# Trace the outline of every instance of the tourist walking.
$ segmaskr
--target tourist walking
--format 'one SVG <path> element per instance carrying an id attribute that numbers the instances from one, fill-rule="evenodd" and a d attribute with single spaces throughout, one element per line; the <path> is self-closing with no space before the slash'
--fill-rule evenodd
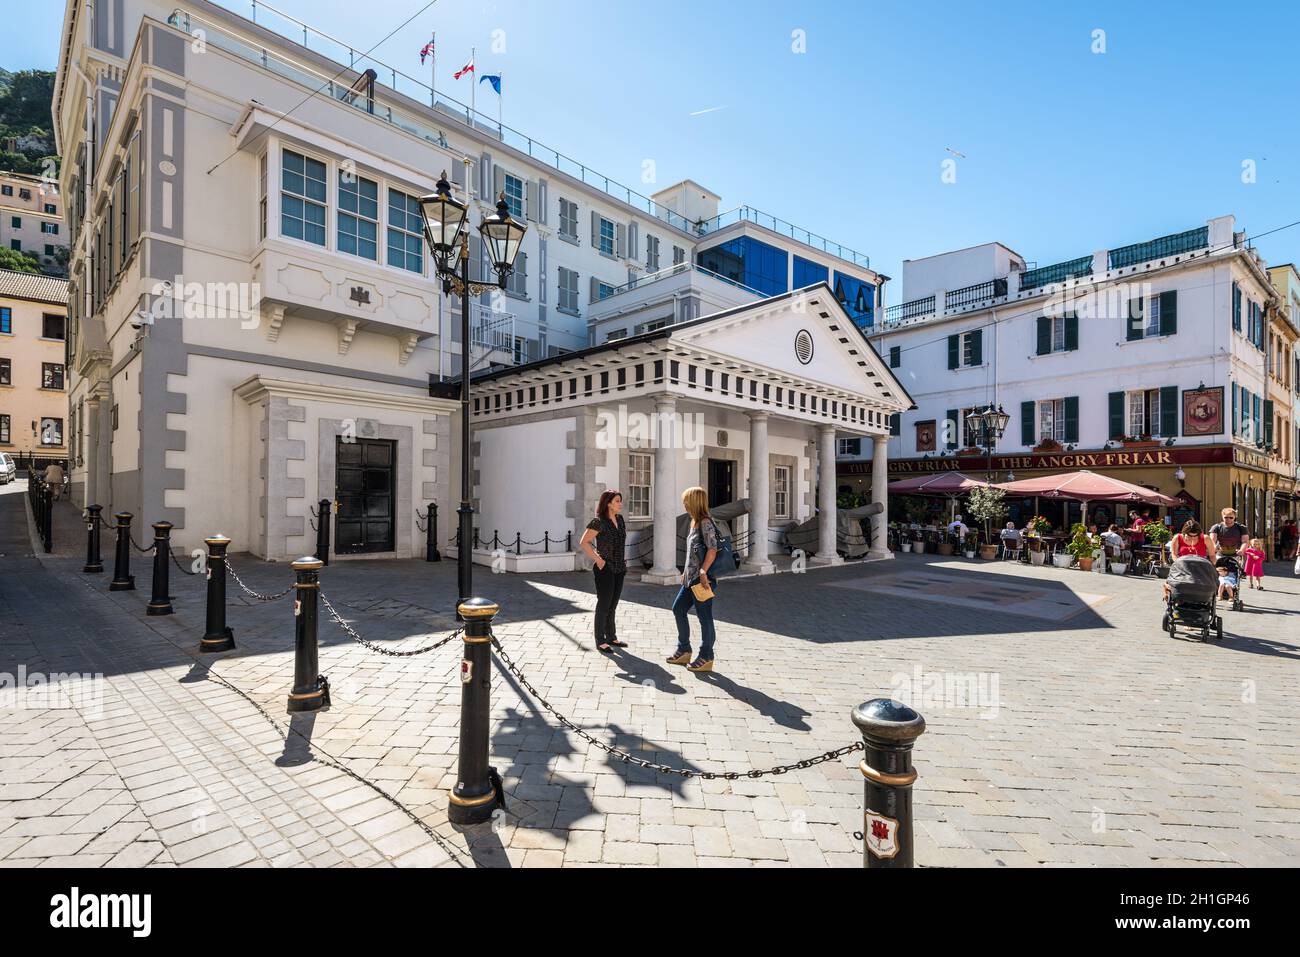
<path id="1" fill-rule="evenodd" d="M 1266 554 L 1263 548 L 1263 541 L 1259 538 L 1252 538 L 1248 547 L 1242 550 L 1241 555 L 1245 559 L 1243 573 L 1248 586 L 1257 590 L 1262 590 L 1262 579 L 1264 575 L 1264 565 Z"/>
<path id="2" fill-rule="evenodd" d="M 594 638 L 598 651 L 609 653 L 616 647 L 626 647 L 627 643 L 617 637 L 616 614 L 626 573 L 626 559 L 625 555 L 626 529 L 621 512 L 623 502 L 621 493 L 616 490 L 607 490 L 601 495 L 596 507 L 595 516 L 588 524 L 579 543 L 581 548 L 593 562 L 593 572 L 597 601 L 594 619 Z"/>
<path id="3" fill-rule="evenodd" d="M 684 572 L 681 577 L 681 587 L 672 606 L 678 629 L 677 650 L 666 660 L 671 664 L 684 664 L 692 672 L 711 672 L 714 664 L 715 629 L 713 620 L 716 583 L 708 573 L 717 555 L 719 536 L 717 527 L 708 510 L 707 492 L 701 486 L 687 488 L 681 498 L 691 522 L 686 544 Z M 694 606 L 700 624 L 701 638 L 699 655 L 692 661 L 690 629 L 687 613 Z"/>

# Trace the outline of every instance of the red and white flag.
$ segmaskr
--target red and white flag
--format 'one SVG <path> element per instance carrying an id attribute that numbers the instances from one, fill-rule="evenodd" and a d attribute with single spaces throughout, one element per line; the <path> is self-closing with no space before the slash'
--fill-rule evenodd
<path id="1" fill-rule="evenodd" d="M 459 70 L 454 73 L 454 79 L 460 79 L 464 74 L 474 72 L 474 61 L 472 57 L 467 64 Z"/>

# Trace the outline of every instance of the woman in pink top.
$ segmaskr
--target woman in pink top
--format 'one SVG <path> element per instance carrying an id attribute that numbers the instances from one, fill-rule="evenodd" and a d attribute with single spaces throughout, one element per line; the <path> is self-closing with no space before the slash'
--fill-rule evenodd
<path id="1" fill-rule="evenodd" d="M 1263 544 L 1261 538 L 1251 538 L 1249 547 L 1242 550 L 1241 554 L 1245 561 L 1243 573 L 1247 579 L 1250 587 L 1262 590 L 1262 579 L 1264 572 L 1265 553 L 1262 546 Z"/>

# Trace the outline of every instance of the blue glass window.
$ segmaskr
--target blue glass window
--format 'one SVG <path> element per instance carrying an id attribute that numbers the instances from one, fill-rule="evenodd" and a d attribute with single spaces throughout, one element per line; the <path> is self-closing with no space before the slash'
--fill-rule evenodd
<path id="1" fill-rule="evenodd" d="M 836 272 L 833 288 L 837 299 L 861 329 L 874 325 L 874 312 L 875 286 L 862 280 Z"/>
<path id="2" fill-rule="evenodd" d="M 525 189 L 523 180 L 510 174 L 504 174 L 504 192 L 508 210 L 512 217 L 522 221 L 525 217 Z"/>
<path id="3" fill-rule="evenodd" d="M 326 168 L 324 163 L 285 149 L 283 154 L 281 211 L 282 215 L 281 234 L 322 246 L 326 245 L 325 225 L 326 215 Z"/>
<path id="4" fill-rule="evenodd" d="M 378 184 L 374 181 L 341 170 L 339 176 L 338 251 L 377 261 L 378 201 Z"/>
<path id="5" fill-rule="evenodd" d="M 769 296 L 788 292 L 788 256 L 786 252 L 749 237 L 743 236 L 697 253 L 697 263 L 703 268 Z"/>
<path id="6" fill-rule="evenodd" d="M 616 241 L 615 224 L 610 220 L 602 218 L 599 222 L 599 248 L 600 252 L 608 256 L 615 256 Z"/>
<path id="7" fill-rule="evenodd" d="M 0 334 L 12 334 L 12 316 L 10 307 L 4 307 L 0 309 Z"/>
<path id="8" fill-rule="evenodd" d="M 795 256 L 793 262 L 793 288 L 800 289 L 821 282 L 829 282 L 829 269 L 824 265 Z"/>
<path id="9" fill-rule="evenodd" d="M 422 223 L 418 198 L 390 188 L 388 192 L 389 207 L 388 220 L 388 264 L 417 273 L 423 274 L 423 254 Z"/>

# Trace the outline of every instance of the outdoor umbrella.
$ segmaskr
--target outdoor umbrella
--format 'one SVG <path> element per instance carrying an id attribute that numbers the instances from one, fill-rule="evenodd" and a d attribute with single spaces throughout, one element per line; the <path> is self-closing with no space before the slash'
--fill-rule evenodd
<path id="1" fill-rule="evenodd" d="M 948 498 L 950 502 L 950 512 L 955 516 L 955 502 L 957 497 L 964 495 L 977 488 L 985 487 L 990 483 L 970 477 L 962 472 L 953 471 L 939 474 L 894 481 L 887 486 L 890 494 L 907 494 Z"/>
<path id="2" fill-rule="evenodd" d="M 1030 478 L 996 485 L 1010 496 L 1076 500 L 1082 503 L 1081 511 L 1086 523 L 1087 503 L 1095 501 L 1124 502 L 1140 502 L 1148 505 L 1172 508 L 1181 505 L 1179 500 L 1150 489 L 1102 474 L 1082 470 L 1073 472 Z"/>

